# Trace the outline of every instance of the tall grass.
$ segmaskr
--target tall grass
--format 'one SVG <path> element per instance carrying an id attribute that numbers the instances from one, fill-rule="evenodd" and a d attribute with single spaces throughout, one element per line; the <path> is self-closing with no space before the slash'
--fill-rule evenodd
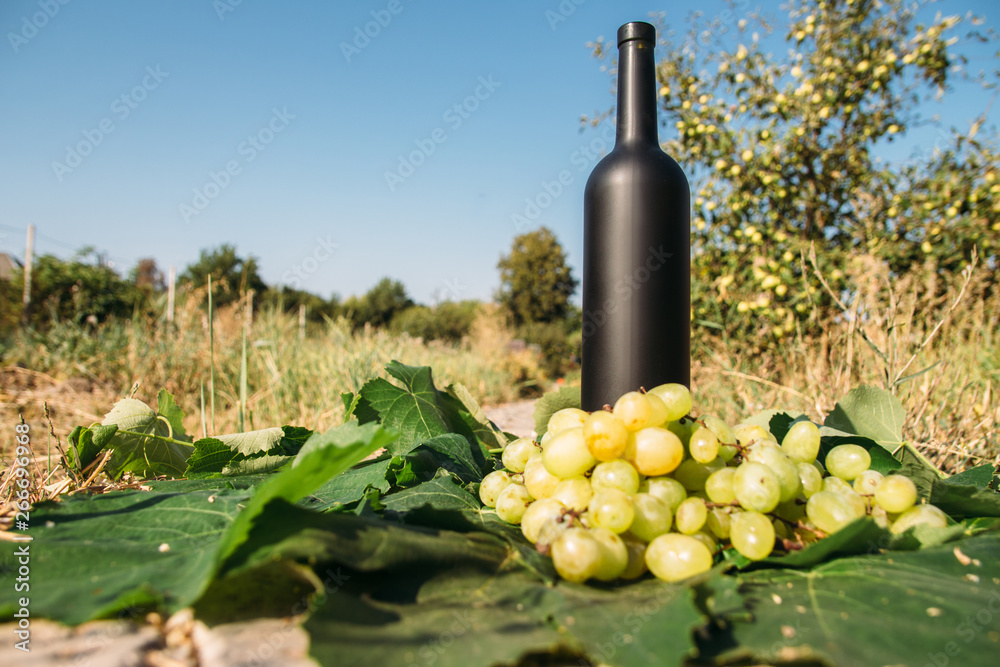
<path id="1" fill-rule="evenodd" d="M 345 321 L 329 321 L 312 327 L 304 340 L 299 337 L 297 316 L 266 308 L 256 313 L 246 342 L 246 370 L 241 372 L 246 315 L 241 305 L 217 309 L 210 322 L 203 293 L 190 295 L 178 308 L 173 326 L 139 320 L 111 321 L 95 329 L 60 323 L 44 333 L 22 332 L 4 352 L 3 391 L 18 394 L 17 406 L 41 433 L 41 401 L 57 404 L 52 417 L 58 433 L 67 434 L 74 424 L 96 422 L 137 380 L 141 385 L 136 397 L 155 405 L 156 390 L 163 387 L 172 393 L 185 412 L 187 432 L 202 434 L 204 404 L 208 406 L 207 424 L 210 434 L 237 432 L 244 415 L 246 429 L 291 424 L 324 430 L 343 418 L 342 392 L 355 392 L 371 377 L 384 376 L 384 365 L 394 358 L 406 364 L 432 366 L 438 387 L 454 382 L 465 384 L 483 403 L 500 403 L 516 399 L 522 390 L 540 381 L 525 360 L 513 359 L 507 351 L 510 333 L 502 324 L 490 324 L 496 313 L 484 312 L 472 338 L 459 345 L 438 344 L 367 327 L 355 333 Z M 90 393 L 52 392 L 62 379 L 88 378 Z M 17 412 L 6 409 L 0 435 L 9 442 Z M 241 376 L 246 378 L 245 415 L 241 414 Z"/>

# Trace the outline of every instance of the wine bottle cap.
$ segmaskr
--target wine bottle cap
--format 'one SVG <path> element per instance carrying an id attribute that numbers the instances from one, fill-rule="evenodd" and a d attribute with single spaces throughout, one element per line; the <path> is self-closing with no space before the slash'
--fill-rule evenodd
<path id="1" fill-rule="evenodd" d="M 618 31 L 618 46 L 620 47 L 624 42 L 632 40 L 645 40 L 655 43 L 656 32 L 654 26 L 645 22 L 630 22 L 621 26 Z"/>

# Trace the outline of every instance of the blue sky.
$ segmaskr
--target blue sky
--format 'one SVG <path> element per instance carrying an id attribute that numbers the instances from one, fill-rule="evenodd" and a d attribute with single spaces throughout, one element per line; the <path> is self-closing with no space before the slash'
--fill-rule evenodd
<path id="1" fill-rule="evenodd" d="M 466 1 L 395 0 L 268 2 L 261 0 L 179 0 L 175 2 L 53 0 L 2 0 L 0 20 L 0 250 L 23 257 L 25 227 L 37 226 L 36 252 L 68 257 L 81 246 L 93 245 L 125 272 L 141 257 L 153 256 L 163 269 L 193 262 L 201 249 L 232 242 L 240 254 L 257 256 L 266 283 L 288 284 L 326 296 L 363 293 L 385 275 L 402 281 L 416 300 L 490 298 L 498 285 L 497 262 L 516 234 L 544 224 L 554 230 L 566 249 L 577 278 L 582 274 L 582 189 L 597 157 L 590 149 L 612 148 L 600 128 L 580 131 L 579 116 L 608 109 L 614 102 L 610 79 L 584 44 L 601 36 L 612 41 L 618 25 L 665 11 L 665 22 L 680 29 L 692 8 L 713 17 L 726 7 L 718 0 L 653 3 L 631 0 Z M 929 106 L 926 114 L 942 113 L 945 124 L 965 125 L 989 103 L 988 95 L 966 89 L 959 104 Z M 985 0 L 947 0 L 924 11 L 963 14 L 970 9 L 997 26 L 997 8 Z M 933 142 L 937 131 L 930 127 L 911 134 L 889 157 Z M 527 199 L 548 205 L 522 230 L 512 222 L 512 215 L 529 213 Z M 978 52 L 969 68 L 995 68 L 995 63 Z M 780 14 L 778 1 L 763 0 L 762 9 Z M 553 185 L 562 170 L 571 172 L 567 184 Z"/>

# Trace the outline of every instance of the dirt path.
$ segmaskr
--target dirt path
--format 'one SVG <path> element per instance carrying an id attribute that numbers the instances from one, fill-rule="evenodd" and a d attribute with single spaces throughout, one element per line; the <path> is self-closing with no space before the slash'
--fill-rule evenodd
<path id="1" fill-rule="evenodd" d="M 483 409 L 491 420 L 500 428 L 505 431 L 521 437 L 531 437 L 535 436 L 534 410 L 535 400 L 523 400 L 496 406 L 484 406 Z"/>

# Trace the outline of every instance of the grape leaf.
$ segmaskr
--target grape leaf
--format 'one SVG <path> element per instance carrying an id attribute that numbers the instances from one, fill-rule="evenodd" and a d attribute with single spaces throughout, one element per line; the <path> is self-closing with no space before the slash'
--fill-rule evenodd
<path id="1" fill-rule="evenodd" d="M 313 432 L 308 429 L 286 425 L 282 427 L 277 427 L 244 433 L 223 435 L 212 438 L 204 438 L 194 442 L 194 451 L 187 462 L 186 477 L 197 478 L 218 475 L 233 475 L 256 474 L 274 471 L 290 461 L 302 448 Z"/>
<path id="2" fill-rule="evenodd" d="M 759 570 L 741 575 L 742 590 L 753 613 L 753 622 L 728 618 L 728 637 L 714 637 L 714 646 L 722 646 L 727 639 L 741 646 L 719 658 L 752 655 L 755 664 L 797 660 L 839 665 L 900 665 L 951 664 L 974 665 L 994 664 L 997 642 L 976 615 L 980 611 L 995 620 L 1000 603 L 1000 563 L 995 556 L 1000 550 L 1000 535 L 992 533 L 929 549 L 838 559 L 807 570 Z"/>
<path id="3" fill-rule="evenodd" d="M 372 379 L 364 385 L 359 393 L 378 415 L 382 424 L 399 432 L 400 436 L 391 449 L 391 454 L 402 454 L 408 452 L 421 441 L 454 432 L 455 421 L 461 421 L 457 414 L 447 414 L 441 394 L 434 385 L 430 368 L 407 366 L 394 361 L 385 367 L 388 373 L 403 383 L 403 387 L 399 387 L 381 378 Z"/>
<path id="4" fill-rule="evenodd" d="M 479 481 L 487 471 L 487 465 L 481 455 L 478 461 L 474 450 L 463 436 L 456 434 L 445 434 L 422 441 L 419 446 L 445 455 L 448 460 L 444 462 L 453 464 L 445 466 L 451 471 L 459 475 L 466 481 Z"/>
<path id="5" fill-rule="evenodd" d="M 130 398 L 120 399 L 102 421 L 103 426 L 117 425 L 117 432 L 104 446 L 114 451 L 105 468 L 106 472 L 114 478 L 118 478 L 127 471 L 145 477 L 160 475 L 180 477 L 186 469 L 186 462 L 193 450 L 189 437 L 183 432 L 183 428 L 174 428 L 181 414 L 169 393 L 161 390 L 158 396 L 158 405 L 166 410 L 167 414 L 157 413 L 140 400 Z"/>
<path id="6" fill-rule="evenodd" d="M 184 415 L 183 411 L 176 403 L 172 394 L 161 388 L 157 394 L 157 414 L 163 417 L 170 425 L 174 437 L 180 439 L 185 439 L 186 433 L 184 429 L 183 422 Z"/>
<path id="7" fill-rule="evenodd" d="M 99 425 L 87 428 L 76 426 L 69 436 L 68 441 L 70 446 L 67 453 L 68 462 L 76 471 L 81 471 L 91 464 L 98 456 L 117 431 L 117 426 L 104 426 Z"/>
<path id="8" fill-rule="evenodd" d="M 948 483 L 954 485 L 969 485 L 984 489 L 989 488 L 996 474 L 997 468 L 992 464 L 982 464 L 947 478 Z"/>
<path id="9" fill-rule="evenodd" d="M 475 667 L 501 664 L 545 664 L 679 665 L 694 653 L 693 631 L 707 621 L 696 605 L 692 588 L 648 580 L 615 589 L 561 583 L 551 588 L 519 570 L 492 572 L 459 563 L 432 576 L 411 571 L 379 573 L 378 595 L 365 595 L 372 587 L 373 575 L 357 574 L 315 611 L 307 623 L 313 656 L 322 664 L 354 665 L 423 663 L 447 666 Z M 528 656 L 540 656 L 536 663 Z"/>
<path id="10" fill-rule="evenodd" d="M 848 434 L 860 435 L 871 439 L 892 453 L 903 445 L 902 429 L 905 418 L 905 410 L 897 397 L 881 389 L 866 384 L 851 390 L 848 395 L 839 401 L 832 412 L 825 418 L 824 425 Z"/>
<path id="11" fill-rule="evenodd" d="M 363 462 L 333 477 L 300 501 L 300 505 L 319 511 L 328 510 L 360 501 L 367 489 L 373 488 L 382 493 L 388 492 L 391 486 L 387 478 L 392 458 L 388 455 L 384 455 L 378 459 Z"/>
<path id="12" fill-rule="evenodd" d="M 376 424 L 360 425 L 356 422 L 349 422 L 320 434 L 314 434 L 303 446 L 293 465 L 280 472 L 266 483 L 256 488 L 254 495 L 223 537 L 216 558 L 220 566 L 245 539 L 258 514 L 262 512 L 267 503 L 277 498 L 293 503 L 311 493 L 332 477 L 351 467 L 375 451 L 390 444 L 399 435 Z"/>
<path id="13" fill-rule="evenodd" d="M 30 598 L 32 615 L 77 624 L 95 618 L 120 617 L 133 606 L 174 611 L 194 602 L 214 572 L 214 556 L 219 542 L 248 497 L 249 491 L 217 489 L 182 492 L 120 492 L 91 496 L 68 496 L 57 502 L 40 503 L 31 513 L 31 566 L 32 582 Z M 16 572 L 15 546 L 12 542 L 0 541 L 0 571 Z M 0 595 L 0 616 L 10 617 L 12 587 Z"/>
<path id="14" fill-rule="evenodd" d="M 247 456 L 269 451 L 277 445 L 284 436 L 284 431 L 279 426 L 255 431 L 214 436 L 218 440 L 235 452 Z"/>
<path id="15" fill-rule="evenodd" d="M 581 391 L 580 387 L 565 386 L 554 392 L 547 393 L 536 401 L 534 411 L 536 439 L 541 439 L 545 434 L 549 420 L 554 413 L 564 408 L 580 408 L 581 402 Z"/>

